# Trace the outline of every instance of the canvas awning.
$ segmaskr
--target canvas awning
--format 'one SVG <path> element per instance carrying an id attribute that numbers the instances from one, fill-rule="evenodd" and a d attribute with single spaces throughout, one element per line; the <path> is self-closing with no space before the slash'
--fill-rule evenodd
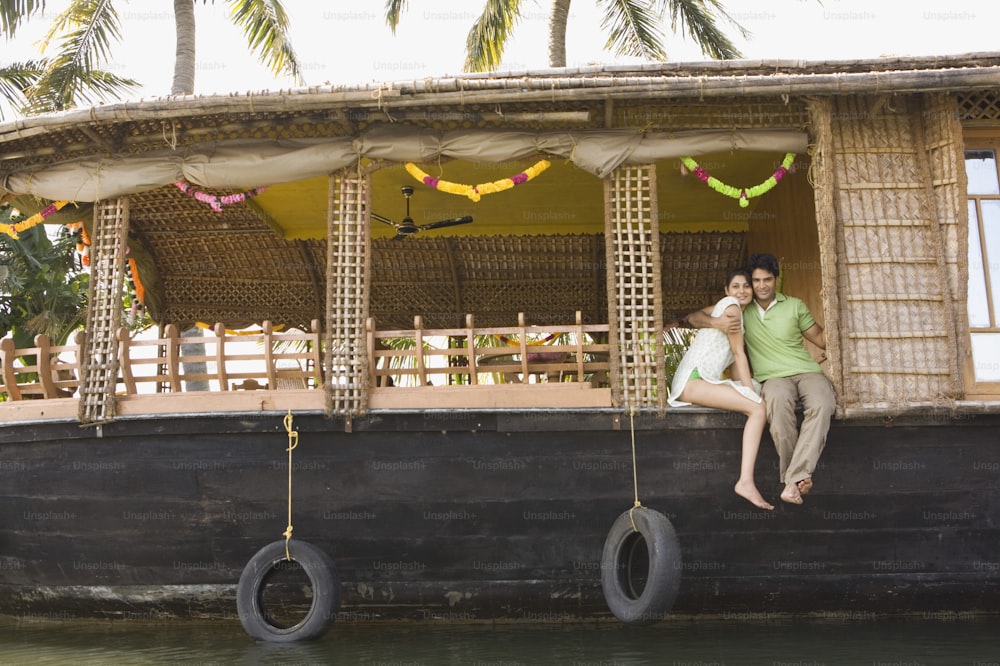
<path id="1" fill-rule="evenodd" d="M 241 140 L 189 146 L 181 150 L 165 149 L 134 156 L 85 157 L 4 176 L 0 188 L 16 194 L 30 194 L 43 199 L 88 202 L 147 191 L 181 180 L 206 188 L 244 188 L 306 180 L 357 164 L 363 159 L 421 163 L 447 159 L 493 162 L 527 159 L 540 155 L 564 158 L 586 172 L 602 178 L 623 163 L 639 164 L 724 151 L 804 152 L 807 146 L 807 133 L 795 130 L 721 130 L 675 133 L 642 131 L 637 129 L 546 132 L 489 130 L 433 131 L 417 128 L 380 125 L 359 136 L 293 140 Z"/>

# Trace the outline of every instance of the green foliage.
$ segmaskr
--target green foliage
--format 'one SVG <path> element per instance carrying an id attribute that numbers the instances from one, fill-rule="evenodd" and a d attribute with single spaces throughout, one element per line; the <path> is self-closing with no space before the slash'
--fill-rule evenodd
<path id="1" fill-rule="evenodd" d="M 76 236 L 63 227 L 51 240 L 46 233 L 44 225 L 37 225 L 20 233 L 18 240 L 0 233 L 0 338 L 11 333 L 18 348 L 31 346 L 36 334 L 46 333 L 54 345 L 64 344 L 72 333 L 82 327 L 85 322 L 89 283 L 89 277 L 77 262 L 75 252 Z M 22 220 L 25 216 L 5 205 L 0 207 L 0 218 L 14 223 Z"/>
<path id="2" fill-rule="evenodd" d="M 676 328 L 669 328 L 664 333 L 664 360 L 666 381 L 669 386 L 680 362 L 691 343 L 695 335 L 696 331 L 692 329 Z"/>

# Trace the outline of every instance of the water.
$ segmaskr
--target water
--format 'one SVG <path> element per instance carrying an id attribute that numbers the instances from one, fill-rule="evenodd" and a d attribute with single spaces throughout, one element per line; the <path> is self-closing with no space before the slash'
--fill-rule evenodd
<path id="1" fill-rule="evenodd" d="M 627 627 L 615 622 L 562 625 L 525 625 L 376 624 L 338 623 L 320 641 L 287 645 L 256 643 L 248 637 L 238 623 L 206 622 L 147 624 L 132 622 L 75 621 L 69 622 L 0 620 L 0 664 L 111 666 L 146 665 L 204 666 L 221 664 L 285 666 L 331 664 L 366 664 L 372 666 L 419 666 L 430 665 L 517 666 L 527 665 L 618 666 L 649 664 L 676 666 L 762 665 L 771 666 L 869 665 L 874 666 L 994 666 L 1000 663 L 1000 618 L 947 620 L 936 614 L 930 619 L 808 620 L 766 622 L 669 620 L 651 627 Z"/>

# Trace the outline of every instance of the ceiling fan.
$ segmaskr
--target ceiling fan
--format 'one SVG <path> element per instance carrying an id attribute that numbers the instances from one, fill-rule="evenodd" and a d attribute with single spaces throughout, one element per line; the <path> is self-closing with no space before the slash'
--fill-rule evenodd
<path id="1" fill-rule="evenodd" d="M 424 230 L 436 229 L 470 223 L 474 220 L 472 216 L 466 216 L 429 223 L 421 225 L 416 225 L 410 215 L 410 198 L 414 191 L 414 187 L 404 186 L 401 189 L 406 201 L 406 213 L 402 222 L 398 223 L 372 212 L 371 217 L 376 220 L 396 228 L 397 232 L 394 240 L 402 239 Z"/>

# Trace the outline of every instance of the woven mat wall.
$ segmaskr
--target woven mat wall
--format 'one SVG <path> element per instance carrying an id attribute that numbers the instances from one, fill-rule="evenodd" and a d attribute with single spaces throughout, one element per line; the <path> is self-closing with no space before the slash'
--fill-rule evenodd
<path id="1" fill-rule="evenodd" d="M 949 173 L 946 164 L 932 168 L 929 162 L 953 159 L 953 151 L 928 150 L 920 98 L 893 98 L 891 105 L 878 98 L 855 97 L 838 100 L 832 107 L 830 147 L 835 191 L 833 201 L 839 223 L 836 233 L 840 340 L 844 380 L 839 401 L 844 405 L 898 405 L 924 401 L 947 402 L 959 393 L 953 294 L 949 285 L 944 236 L 939 229 L 933 181 L 935 173 Z M 937 127 L 935 139 L 942 140 L 942 129 Z"/>

